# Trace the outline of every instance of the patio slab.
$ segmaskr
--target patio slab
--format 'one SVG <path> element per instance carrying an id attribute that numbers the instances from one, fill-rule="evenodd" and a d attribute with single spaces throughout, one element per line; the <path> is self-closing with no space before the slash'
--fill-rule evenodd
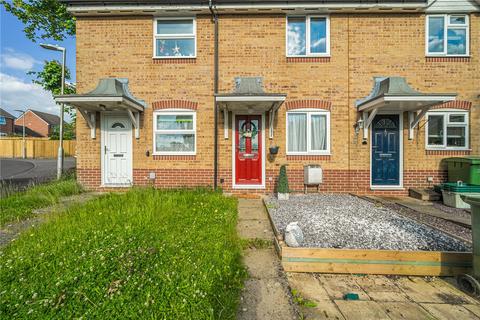
<path id="1" fill-rule="evenodd" d="M 431 319 L 435 319 L 434 317 L 417 304 L 410 302 L 380 302 L 379 304 L 381 307 L 389 317 L 390 319 L 395 320 L 417 320 L 421 319 L 424 320 Z"/>
<path id="2" fill-rule="evenodd" d="M 428 304 L 424 303 L 426 304 L 421 304 L 423 308 L 424 308 L 437 319 L 442 320 L 450 320 L 455 319 L 460 320 L 478 320 L 479 318 L 472 313 L 461 305 L 439 304 Z"/>
<path id="3" fill-rule="evenodd" d="M 241 238 L 252 239 L 256 238 L 268 240 L 272 240 L 274 236 L 268 220 L 242 220 L 240 219 L 237 224 L 237 230 Z"/>
<path id="4" fill-rule="evenodd" d="M 391 320 L 387 314 L 382 307 L 378 303 L 371 301 L 353 301 L 335 300 L 336 304 L 346 319 L 364 319 L 387 320 Z"/>

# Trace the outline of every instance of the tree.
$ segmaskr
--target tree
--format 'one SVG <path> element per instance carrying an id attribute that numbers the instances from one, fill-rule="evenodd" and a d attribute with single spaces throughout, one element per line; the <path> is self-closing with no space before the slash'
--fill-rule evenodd
<path id="1" fill-rule="evenodd" d="M 39 39 L 52 39 L 60 41 L 69 36 L 75 35 L 75 20 L 73 16 L 67 12 L 66 6 L 57 0 L 0 0 L 0 2 L 5 8 L 9 12 L 16 16 L 25 25 L 24 30 L 27 37 L 34 42 Z"/>
<path id="2" fill-rule="evenodd" d="M 63 136 L 65 140 L 71 140 L 75 139 L 75 120 L 74 120 L 70 123 L 64 123 L 64 129 Z M 54 126 L 52 134 L 50 136 L 50 140 L 59 140 L 59 135 L 60 137 L 59 130 L 59 126 Z"/>
<path id="3" fill-rule="evenodd" d="M 62 73 L 62 68 L 61 63 L 56 60 L 49 61 L 46 60 L 42 71 L 32 71 L 28 72 L 29 75 L 33 75 L 35 78 L 32 82 L 38 84 L 47 91 L 49 91 L 54 95 L 58 95 L 61 93 Z M 74 86 L 70 84 L 66 83 L 64 90 L 64 94 L 74 94 L 76 91 Z M 66 106 L 65 111 L 72 117 L 76 116 L 71 107 Z M 70 71 L 66 66 L 65 71 L 65 79 L 66 81 L 70 79 Z"/>

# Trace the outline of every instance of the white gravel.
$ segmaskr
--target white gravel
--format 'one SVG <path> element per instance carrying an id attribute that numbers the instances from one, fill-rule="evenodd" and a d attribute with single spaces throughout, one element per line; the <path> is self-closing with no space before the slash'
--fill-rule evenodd
<path id="1" fill-rule="evenodd" d="M 327 194 L 316 194 L 312 195 L 290 195 L 290 200 L 279 201 L 275 198 L 267 199 L 267 207 L 278 230 L 283 234 L 288 223 L 297 221 L 304 234 L 305 240 L 302 246 L 307 247 L 402 250 L 456 251 L 471 251 L 471 246 L 436 230 L 399 215 L 390 209 L 378 206 L 370 202 L 351 195 Z"/>

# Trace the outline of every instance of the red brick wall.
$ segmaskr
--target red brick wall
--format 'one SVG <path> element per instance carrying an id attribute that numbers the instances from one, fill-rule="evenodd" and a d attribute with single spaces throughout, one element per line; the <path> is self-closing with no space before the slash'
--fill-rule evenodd
<path id="1" fill-rule="evenodd" d="M 154 186 L 160 188 L 177 188 L 212 187 L 213 170 L 209 169 L 161 169 L 133 169 L 134 186 Z M 323 170 L 323 182 L 319 187 L 319 192 L 346 193 L 388 195 L 408 195 L 408 188 L 401 190 L 370 190 L 370 170 Z M 428 187 L 445 181 L 447 174 L 445 170 L 406 170 L 403 175 L 405 187 Z M 246 190 L 232 189 L 232 170 L 220 170 L 219 175 L 219 185 L 225 192 L 234 193 L 271 193 L 276 191 L 278 175 L 278 170 L 266 170 L 266 189 L 250 189 Z M 99 169 L 77 169 L 78 182 L 90 189 L 105 190 L 101 186 L 101 174 Z M 295 192 L 304 192 L 304 173 L 302 169 L 287 169 L 290 191 Z M 308 186 L 307 192 L 316 192 L 316 186 Z M 155 179 L 149 179 L 150 172 L 155 172 Z M 433 182 L 427 182 L 429 177 L 433 178 Z M 108 190 L 119 190 L 113 187 Z"/>
<path id="2" fill-rule="evenodd" d="M 14 130 L 14 123 L 13 119 L 7 118 L 6 119 L 6 124 L 4 125 L 0 125 L 0 133 L 4 133 L 8 135 L 9 135 L 13 134 Z"/>
<path id="3" fill-rule="evenodd" d="M 43 137 L 48 137 L 51 132 L 50 131 L 50 127 L 44 120 L 40 118 L 32 112 L 31 111 L 27 111 L 24 116 L 25 118 L 25 127 L 30 129 L 30 130 L 34 131 Z M 22 126 L 23 126 L 23 117 L 20 117 L 15 120 L 15 125 Z"/>

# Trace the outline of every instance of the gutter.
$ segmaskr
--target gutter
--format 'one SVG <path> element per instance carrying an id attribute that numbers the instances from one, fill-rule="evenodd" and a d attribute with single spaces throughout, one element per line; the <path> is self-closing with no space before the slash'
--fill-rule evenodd
<path id="1" fill-rule="evenodd" d="M 219 61 L 218 48 L 219 44 L 218 37 L 218 15 L 215 11 L 217 7 L 213 4 L 213 0 L 209 0 L 209 9 L 212 16 L 212 21 L 214 24 L 214 92 L 213 96 L 214 110 L 214 160 L 213 165 L 214 169 L 213 178 L 213 186 L 214 190 L 217 190 L 218 172 L 218 106 L 216 102 L 216 95 L 218 94 L 218 90 L 219 72 L 218 73 L 219 65 Z"/>

